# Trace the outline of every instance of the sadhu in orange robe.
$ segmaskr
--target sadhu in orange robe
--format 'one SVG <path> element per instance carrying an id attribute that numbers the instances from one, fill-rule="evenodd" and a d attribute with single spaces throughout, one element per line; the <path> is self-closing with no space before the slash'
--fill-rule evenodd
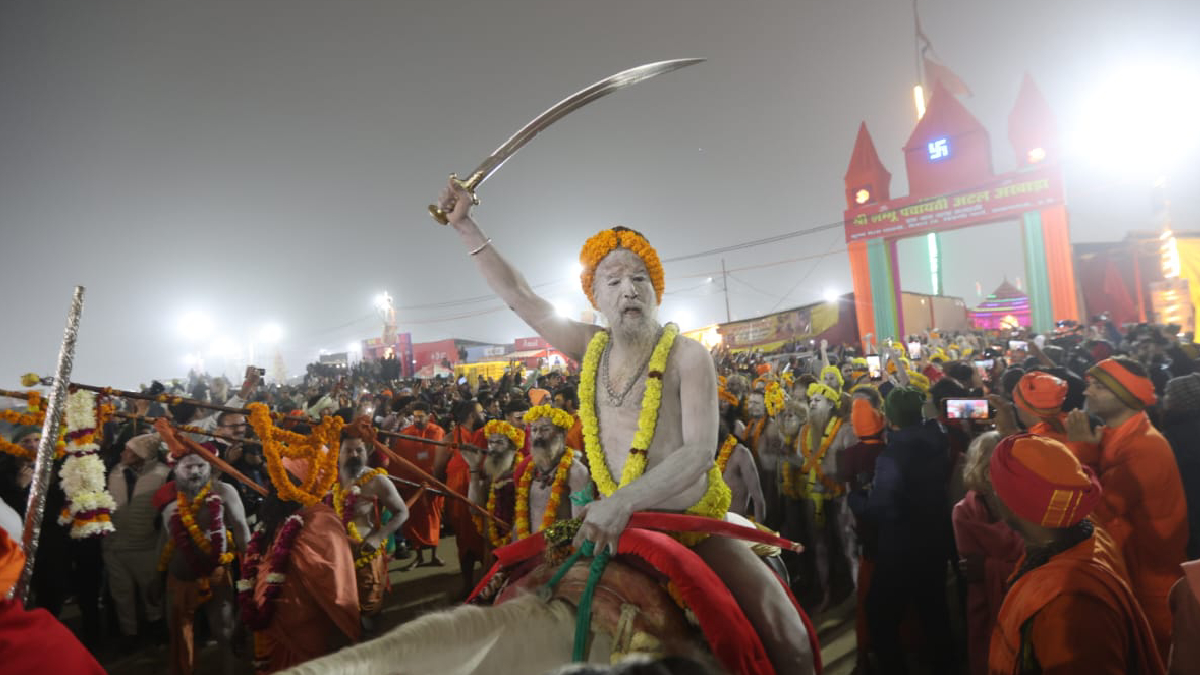
<path id="1" fill-rule="evenodd" d="M 293 544 L 280 594 L 276 600 L 271 623 L 257 635 L 256 656 L 267 662 L 261 673 L 273 673 L 330 653 L 343 644 L 358 640 L 361 630 L 358 592 L 354 562 L 344 526 L 332 508 L 321 502 L 299 511 L 305 523 Z M 255 600 L 261 603 L 268 585 L 266 570 L 262 566 L 256 579 Z"/>
<path id="2" fill-rule="evenodd" d="M 1173 585 L 1181 576 L 1180 565 L 1185 561 L 1188 534 L 1187 505 L 1176 460 L 1169 443 L 1153 428 L 1147 415 L 1143 412 L 1135 415 L 1120 426 L 1106 431 L 1101 443 L 1098 477 L 1103 489 L 1102 499 L 1092 517 L 1106 528 L 1121 551 L 1133 592 L 1145 613 L 1158 645 L 1160 656 L 1165 660 L 1169 652 L 1172 621 L 1168 596 Z"/>
<path id="3" fill-rule="evenodd" d="M 436 547 L 440 540 L 440 529 L 444 505 L 444 497 L 425 494 L 410 506 L 409 518 L 402 527 L 403 536 L 414 546 Z M 400 439 L 391 448 L 400 456 L 418 466 L 427 473 L 439 478 L 438 470 L 446 465 L 442 457 L 446 452 L 441 446 Z M 442 441 L 445 435 L 444 429 L 430 421 L 423 430 L 413 425 L 401 430 L 402 434 L 421 437 L 433 441 Z M 420 477 L 407 474 L 402 467 L 394 472 L 412 480 L 421 481 Z M 401 492 L 406 501 L 416 491 L 409 489 Z"/>
<path id="4" fill-rule="evenodd" d="M 994 675 L 1052 672 L 1097 675 L 1158 675 L 1165 671 L 1148 623 L 1124 577 L 1121 555 L 1112 539 L 1101 526 L 1096 526 L 1092 537 L 1053 557 L 1046 563 L 1024 574 L 1009 588 L 993 633 L 989 655 L 988 672 Z"/>

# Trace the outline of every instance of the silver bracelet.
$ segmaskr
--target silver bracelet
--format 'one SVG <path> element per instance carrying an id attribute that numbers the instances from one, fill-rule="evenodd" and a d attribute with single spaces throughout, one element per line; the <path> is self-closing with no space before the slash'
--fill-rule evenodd
<path id="1" fill-rule="evenodd" d="M 469 252 L 469 256 L 475 256 L 483 250 L 492 243 L 492 239 L 488 238 L 485 242 L 473 250 Z"/>

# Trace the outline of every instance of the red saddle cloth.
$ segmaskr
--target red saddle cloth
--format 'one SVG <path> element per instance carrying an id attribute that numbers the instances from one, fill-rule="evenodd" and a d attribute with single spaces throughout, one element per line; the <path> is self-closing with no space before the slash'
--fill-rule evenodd
<path id="1" fill-rule="evenodd" d="M 618 556 L 631 556 L 660 573 L 672 582 L 684 604 L 692 611 L 699 623 L 700 630 L 714 657 L 731 673 L 738 675 L 774 675 L 775 671 L 757 634 L 726 585 L 696 553 L 663 532 L 629 526 L 622 535 L 618 547 Z M 477 586 L 468 601 L 473 601 L 488 585 L 493 576 L 501 570 L 520 573 L 530 571 L 530 562 L 542 556 L 546 544 L 542 536 L 538 533 L 521 541 L 496 550 L 497 561 Z M 786 585 L 779 581 L 805 625 L 812 650 L 818 675 L 822 672 L 819 645 L 815 628 Z"/>

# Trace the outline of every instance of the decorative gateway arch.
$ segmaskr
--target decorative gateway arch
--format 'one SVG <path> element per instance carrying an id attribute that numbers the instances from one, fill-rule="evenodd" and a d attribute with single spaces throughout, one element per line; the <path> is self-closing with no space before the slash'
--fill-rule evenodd
<path id="1" fill-rule="evenodd" d="M 851 267 L 859 335 L 874 334 L 878 339 L 904 336 L 896 242 L 919 234 L 930 237 L 929 275 L 940 294 L 940 248 L 937 233 L 1003 221 L 1017 221 L 1022 239 L 1032 327 L 1039 332 L 1052 331 L 1055 321 L 1080 319 L 1056 133 L 1050 108 L 1029 75 L 1025 76 L 1009 120 L 1008 136 L 1017 158 L 1018 169 L 998 176 L 993 172 L 989 134 L 974 116 L 940 84 L 935 87 L 924 116 L 919 120 L 904 148 L 910 195 L 893 199 L 888 195 L 891 175 L 881 163 L 865 124 L 861 123 L 845 179 L 844 227 Z"/>

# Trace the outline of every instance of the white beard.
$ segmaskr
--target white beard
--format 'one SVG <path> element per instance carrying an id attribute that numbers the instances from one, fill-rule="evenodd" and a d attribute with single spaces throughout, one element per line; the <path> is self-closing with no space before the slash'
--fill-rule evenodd
<path id="1" fill-rule="evenodd" d="M 555 464 L 555 460 L 561 457 L 561 453 L 565 451 L 565 444 L 561 437 L 552 442 L 548 448 L 543 449 L 532 443 L 530 449 L 533 461 L 536 466 L 543 471 L 551 469 Z"/>
<path id="2" fill-rule="evenodd" d="M 515 451 L 507 451 L 498 458 L 488 455 L 483 461 L 482 467 L 485 475 L 491 480 L 496 480 L 511 468 Z"/>

